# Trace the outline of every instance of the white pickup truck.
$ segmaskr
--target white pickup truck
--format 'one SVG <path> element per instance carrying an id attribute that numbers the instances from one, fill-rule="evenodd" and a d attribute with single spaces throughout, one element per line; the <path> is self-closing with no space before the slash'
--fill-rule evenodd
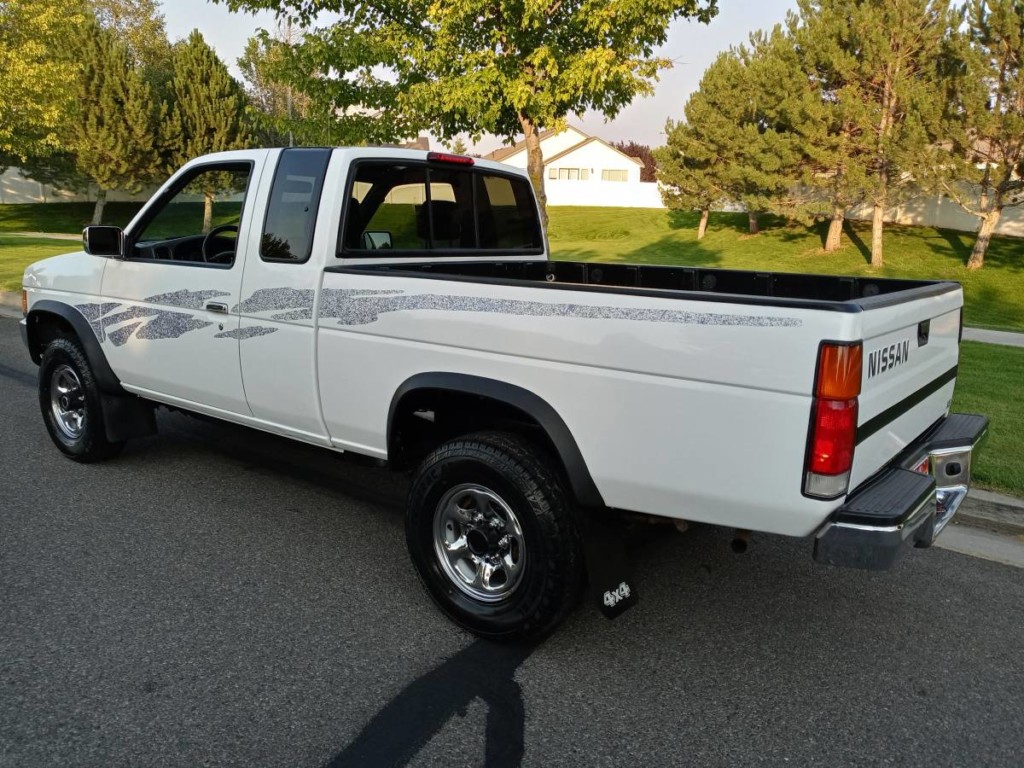
<path id="1" fill-rule="evenodd" d="M 229 152 L 197 158 L 173 176 L 125 229 L 91 226 L 84 231 L 84 251 L 46 259 L 25 271 L 23 338 L 39 370 L 39 403 L 55 446 L 75 461 L 94 461 L 117 454 L 125 440 L 155 432 L 154 406 L 167 406 L 256 428 L 333 450 L 364 454 L 413 473 L 405 521 L 410 555 L 430 595 L 453 620 L 484 637 L 511 639 L 545 634 L 578 602 L 600 556 L 587 556 L 591 520 L 617 510 L 812 539 L 814 557 L 825 564 L 889 568 L 907 544 L 926 548 L 955 512 L 969 485 L 972 452 L 987 429 L 986 417 L 950 413 L 962 325 L 962 290 L 956 283 L 634 265 L 550 261 L 535 199 L 526 174 L 497 163 L 438 153 L 374 148 L 296 148 Z M 610 606 L 632 592 L 625 583 L 603 593 Z"/>

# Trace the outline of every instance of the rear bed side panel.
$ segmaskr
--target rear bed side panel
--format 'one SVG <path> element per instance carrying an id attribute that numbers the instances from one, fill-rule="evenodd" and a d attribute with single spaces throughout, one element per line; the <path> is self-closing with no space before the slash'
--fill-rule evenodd
<path id="1" fill-rule="evenodd" d="M 812 532 L 840 502 L 823 502 L 801 496 L 811 386 L 820 338 L 841 338 L 853 333 L 859 314 L 628 296 L 327 272 L 324 277 L 318 332 L 318 368 L 325 416 L 335 446 L 386 456 L 386 424 L 393 393 L 412 375 L 434 371 L 460 373 L 500 380 L 526 389 L 547 401 L 571 430 L 604 501 L 610 506 L 679 518 L 798 536 Z"/>
<path id="2" fill-rule="evenodd" d="M 959 350 L 958 342 L 962 292 L 958 290 L 944 294 L 870 310 L 860 314 L 864 336 L 862 390 L 859 402 L 858 438 L 850 484 L 851 490 L 873 475 L 929 427 L 948 413 L 952 400 Z"/>

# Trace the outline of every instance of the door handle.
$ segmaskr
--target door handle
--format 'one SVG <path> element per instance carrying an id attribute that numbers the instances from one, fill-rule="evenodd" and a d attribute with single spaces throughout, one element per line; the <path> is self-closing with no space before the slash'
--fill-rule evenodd
<path id="1" fill-rule="evenodd" d="M 214 312 L 226 314 L 228 313 L 228 305 L 224 303 L 220 302 L 206 302 L 205 309 L 209 311 Z"/>

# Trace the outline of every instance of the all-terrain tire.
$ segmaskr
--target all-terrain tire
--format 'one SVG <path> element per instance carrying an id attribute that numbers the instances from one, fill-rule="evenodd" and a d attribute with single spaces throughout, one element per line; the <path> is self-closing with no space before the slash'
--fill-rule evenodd
<path id="1" fill-rule="evenodd" d="M 499 432 L 481 432 L 447 442 L 432 452 L 417 469 L 410 488 L 406 514 L 406 537 L 410 556 L 427 591 L 442 610 L 457 624 L 483 638 L 505 641 L 533 640 L 548 634 L 581 600 L 586 576 L 580 520 L 571 497 L 547 455 L 517 435 Z M 489 535 L 495 553 L 482 555 L 492 558 L 505 554 L 511 564 L 514 555 L 520 557 L 520 566 L 513 565 L 515 584 L 509 593 L 494 599 L 492 595 L 474 596 L 484 587 L 467 585 L 473 556 L 484 549 L 485 538 L 476 529 L 459 530 L 463 503 L 475 515 L 482 499 L 494 526 L 510 519 L 505 550 L 498 547 L 505 530 L 494 533 L 482 522 L 477 526 Z M 448 545 L 456 549 L 462 535 L 468 542 L 479 542 L 478 551 L 467 545 L 465 557 L 454 567 L 444 565 Z M 464 488 L 477 499 L 457 500 Z M 511 576 L 496 591 L 511 584 Z M 511 536 L 513 551 L 506 544 Z"/>
<path id="2" fill-rule="evenodd" d="M 58 337 L 47 346 L 40 363 L 38 392 L 41 411 L 46 428 L 55 445 L 66 456 L 78 462 L 95 462 L 113 457 L 123 449 L 124 443 L 108 441 L 104 426 L 101 396 L 87 358 L 78 341 L 67 337 Z"/>

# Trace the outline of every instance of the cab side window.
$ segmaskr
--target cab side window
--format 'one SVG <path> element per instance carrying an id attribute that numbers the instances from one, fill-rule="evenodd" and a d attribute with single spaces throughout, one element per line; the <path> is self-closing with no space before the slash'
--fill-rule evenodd
<path id="1" fill-rule="evenodd" d="M 237 237 L 252 168 L 251 163 L 229 163 L 200 166 L 182 178 L 145 221 L 134 241 L 129 258 L 214 265 L 229 267 L 234 263 Z"/>
<path id="2" fill-rule="evenodd" d="M 282 151 L 275 174 L 260 242 L 260 256 L 265 261 L 304 263 L 309 259 L 312 251 L 314 231 L 326 169 L 331 155 L 331 149 L 290 148 Z"/>

